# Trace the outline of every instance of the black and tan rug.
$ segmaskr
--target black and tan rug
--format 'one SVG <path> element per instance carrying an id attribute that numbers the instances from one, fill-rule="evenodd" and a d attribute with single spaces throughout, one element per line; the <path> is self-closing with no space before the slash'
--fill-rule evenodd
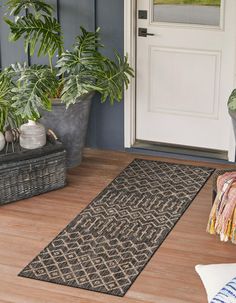
<path id="1" fill-rule="evenodd" d="M 124 296 L 127 291 L 174 226 L 188 207 L 214 170 L 210 168 L 166 163 L 148 160 L 136 159 L 125 169 L 42 251 L 19 275 L 25 277 L 95 291 L 118 296 Z"/>

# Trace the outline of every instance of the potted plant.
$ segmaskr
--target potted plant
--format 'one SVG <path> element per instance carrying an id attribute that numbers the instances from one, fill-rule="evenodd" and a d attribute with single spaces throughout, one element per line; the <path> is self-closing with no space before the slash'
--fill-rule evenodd
<path id="1" fill-rule="evenodd" d="M 34 65 L 30 66 L 18 63 L 13 65 L 2 72 L 11 82 L 12 86 L 10 100 L 11 107 L 18 116 L 25 120 L 41 120 L 45 126 L 51 128 L 65 145 L 68 155 L 68 167 L 77 166 L 81 160 L 82 149 L 84 145 L 92 96 L 96 92 L 101 95 L 101 103 L 109 99 L 112 105 L 115 101 L 121 101 L 124 85 L 127 87 L 129 83 L 129 77 L 133 75 L 133 71 L 130 67 L 126 57 L 122 58 L 119 54 L 115 53 L 115 61 L 101 54 L 99 50 L 102 46 L 99 36 L 99 30 L 90 33 L 81 27 L 81 34 L 76 38 L 72 51 L 64 50 L 61 26 L 53 16 L 53 7 L 42 0 L 8 0 L 6 4 L 8 15 L 15 19 L 4 18 L 10 29 L 10 41 L 16 41 L 23 38 L 26 52 L 33 56 L 37 50 L 38 56 L 47 55 L 49 65 Z M 57 54 L 55 66 L 51 63 Z"/>

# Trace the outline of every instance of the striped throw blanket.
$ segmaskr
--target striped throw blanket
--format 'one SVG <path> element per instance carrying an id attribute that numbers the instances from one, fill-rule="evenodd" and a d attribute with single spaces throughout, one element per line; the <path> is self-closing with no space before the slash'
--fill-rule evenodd
<path id="1" fill-rule="evenodd" d="M 236 301 L 236 278 L 233 278 L 230 282 L 225 285 L 220 291 L 211 301 L 211 303 L 235 303 Z"/>
<path id="2" fill-rule="evenodd" d="M 211 234 L 219 234 L 221 241 L 226 241 L 231 240 L 236 245 L 236 172 L 228 172 L 218 177 L 217 182 L 217 195 L 212 208 L 209 219 L 207 228 L 207 232 Z"/>

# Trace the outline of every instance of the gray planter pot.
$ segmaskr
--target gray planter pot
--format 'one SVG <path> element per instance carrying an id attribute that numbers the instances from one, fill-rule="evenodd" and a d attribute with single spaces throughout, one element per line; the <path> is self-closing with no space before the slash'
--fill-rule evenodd
<path id="1" fill-rule="evenodd" d="M 91 101 L 94 94 L 92 93 L 83 96 L 74 104 L 70 106 L 66 110 L 66 106 L 62 103 L 60 99 L 54 99 L 51 112 L 45 111 L 42 112 L 42 117 L 40 121 L 46 128 L 50 128 L 54 131 L 58 138 L 64 145 L 67 152 L 67 168 L 77 167 L 82 161 L 82 154 L 85 143 L 90 110 L 91 105 Z"/>
<path id="2" fill-rule="evenodd" d="M 236 111 L 234 111 L 228 110 L 229 114 L 231 117 L 232 122 L 233 126 L 234 133 L 235 139 L 236 141 Z"/>

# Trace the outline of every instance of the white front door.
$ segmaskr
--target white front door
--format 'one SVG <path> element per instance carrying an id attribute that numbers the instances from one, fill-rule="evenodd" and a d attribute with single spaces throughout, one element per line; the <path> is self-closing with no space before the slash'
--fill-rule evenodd
<path id="1" fill-rule="evenodd" d="M 182 0 L 137 0 L 137 79 L 136 128 L 136 139 L 141 140 L 225 151 L 229 151 L 231 126 L 227 110 L 227 100 L 234 85 L 235 67 L 236 17 L 236 0 L 189 0 L 187 4 L 181 4 Z M 139 36 L 139 30 L 143 34 L 144 28 L 150 36 Z M 147 11 L 147 19 L 141 19 L 146 17 L 143 11 Z"/>

